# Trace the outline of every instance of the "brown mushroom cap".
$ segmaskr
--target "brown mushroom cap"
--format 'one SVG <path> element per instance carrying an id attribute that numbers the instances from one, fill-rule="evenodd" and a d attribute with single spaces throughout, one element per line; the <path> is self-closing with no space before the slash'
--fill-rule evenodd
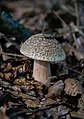
<path id="1" fill-rule="evenodd" d="M 66 56 L 64 51 L 61 45 L 62 44 L 59 44 L 57 40 L 50 35 L 46 34 L 37 34 L 32 36 L 27 40 L 25 41 L 21 47 L 20 52 L 24 55 L 28 57 L 33 59 L 45 61 L 50 62 L 56 62 L 56 63 L 61 61 L 65 59 Z"/>

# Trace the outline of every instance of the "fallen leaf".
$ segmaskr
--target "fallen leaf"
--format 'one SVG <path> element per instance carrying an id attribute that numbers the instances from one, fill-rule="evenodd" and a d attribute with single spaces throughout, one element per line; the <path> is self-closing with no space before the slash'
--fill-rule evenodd
<path id="1" fill-rule="evenodd" d="M 56 103 L 56 101 L 50 98 L 46 98 L 42 100 L 42 104 L 45 105 L 51 105 Z"/>
<path id="2" fill-rule="evenodd" d="M 0 119 L 9 119 L 6 114 L 6 110 L 7 108 L 5 104 L 4 106 L 0 108 Z"/>
<path id="3" fill-rule="evenodd" d="M 53 86 L 49 87 L 47 97 L 59 97 L 61 94 L 64 88 L 64 84 L 62 80 L 60 80 L 56 82 Z"/>
<path id="4" fill-rule="evenodd" d="M 65 87 L 64 89 L 65 93 L 69 94 L 67 95 L 76 96 L 78 94 L 82 94 L 83 92 L 83 87 L 82 87 L 80 82 L 77 80 L 69 78 L 68 78 L 64 81 Z"/>
<path id="5" fill-rule="evenodd" d="M 41 107 L 40 102 L 38 99 L 33 100 L 29 100 L 29 99 L 25 101 L 25 103 L 27 106 L 28 107 L 36 108 L 37 107 Z"/>

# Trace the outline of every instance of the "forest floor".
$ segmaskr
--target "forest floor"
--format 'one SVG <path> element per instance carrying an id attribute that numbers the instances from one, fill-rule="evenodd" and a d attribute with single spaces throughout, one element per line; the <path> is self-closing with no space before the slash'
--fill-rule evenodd
<path id="1" fill-rule="evenodd" d="M 51 2 L 48 0 L 44 1 L 30 0 L 21 1 L 19 0 L 15 1 L 7 0 L 2 0 L 0 4 L 0 41 L 0 119 L 84 119 L 84 38 L 83 27 L 77 26 L 78 20 L 73 9 L 74 12 L 70 11 L 66 5 L 62 3 L 61 7 L 58 3 Z M 54 64 L 51 64 L 51 77 L 49 77 L 50 81 L 50 85 L 45 85 L 39 82 L 35 81 L 32 76 L 33 70 L 33 60 L 27 57 L 23 56 L 20 52 L 20 48 L 22 43 L 28 38 L 34 34 L 38 33 L 47 33 L 52 35 L 62 46 L 66 54 L 66 58 L 65 61 Z M 72 7 L 74 6 L 69 6 Z"/>

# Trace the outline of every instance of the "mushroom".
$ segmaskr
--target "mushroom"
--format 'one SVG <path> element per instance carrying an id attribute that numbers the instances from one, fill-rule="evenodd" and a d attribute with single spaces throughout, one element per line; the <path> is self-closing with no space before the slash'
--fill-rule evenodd
<path id="1" fill-rule="evenodd" d="M 65 59 L 66 56 L 64 50 L 62 48 L 61 44 L 59 44 L 57 40 L 55 38 L 48 34 L 38 34 L 34 35 L 29 38 L 23 43 L 20 49 L 20 52 L 24 55 L 30 58 L 34 59 L 33 74 L 34 79 L 44 84 L 49 84 L 50 80 L 49 82 L 49 77 L 51 76 L 50 65 L 50 63 L 54 62 L 57 63 Z"/>

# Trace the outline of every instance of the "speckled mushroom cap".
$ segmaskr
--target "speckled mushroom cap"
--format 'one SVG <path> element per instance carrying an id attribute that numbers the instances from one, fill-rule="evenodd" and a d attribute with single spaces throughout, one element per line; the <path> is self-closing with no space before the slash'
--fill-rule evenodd
<path id="1" fill-rule="evenodd" d="M 27 40 L 25 41 L 21 47 L 20 52 L 24 55 L 30 58 L 43 61 L 52 62 L 56 62 L 56 63 L 61 61 L 65 59 L 66 56 L 64 51 L 61 45 L 62 44 L 59 44 L 57 40 L 50 35 L 46 34 L 37 34 L 32 36 Z"/>

